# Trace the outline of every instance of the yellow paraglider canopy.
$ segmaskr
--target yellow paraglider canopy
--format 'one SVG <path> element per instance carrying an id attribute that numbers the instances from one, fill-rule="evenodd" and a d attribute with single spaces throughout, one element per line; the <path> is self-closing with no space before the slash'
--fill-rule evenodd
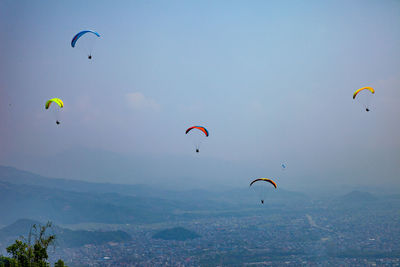
<path id="1" fill-rule="evenodd" d="M 45 105 L 45 108 L 48 109 L 49 109 L 50 106 L 53 102 L 59 105 L 60 108 L 63 108 L 64 105 L 62 100 L 58 98 L 53 98 L 49 100 L 48 100 Z"/>
<path id="2" fill-rule="evenodd" d="M 255 182 L 259 181 L 263 181 L 268 182 L 271 184 L 276 188 L 277 188 L 277 187 L 276 183 L 272 180 L 267 178 L 260 178 L 253 180 L 250 184 L 251 187 Z"/>
<path id="3" fill-rule="evenodd" d="M 363 90 L 369 90 L 373 95 L 375 92 L 375 90 L 371 87 L 365 87 L 361 88 L 355 91 L 353 95 L 353 99 L 355 99 L 358 93 L 362 91 Z"/>

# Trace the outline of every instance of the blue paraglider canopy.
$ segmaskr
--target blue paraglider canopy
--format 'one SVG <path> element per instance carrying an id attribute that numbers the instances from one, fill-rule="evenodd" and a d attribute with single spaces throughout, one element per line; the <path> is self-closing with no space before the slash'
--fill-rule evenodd
<path id="1" fill-rule="evenodd" d="M 86 31 L 82 31 L 76 34 L 73 38 L 71 42 L 71 46 L 74 47 L 75 47 L 76 43 L 80 37 L 81 37 L 86 34 L 90 33 L 96 35 L 98 37 L 100 37 L 100 35 L 96 32 L 88 30 L 84 30 Z"/>

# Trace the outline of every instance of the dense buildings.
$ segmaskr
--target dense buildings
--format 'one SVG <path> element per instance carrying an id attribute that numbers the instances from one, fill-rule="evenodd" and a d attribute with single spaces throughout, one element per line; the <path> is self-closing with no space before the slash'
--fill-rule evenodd
<path id="1" fill-rule="evenodd" d="M 99 246 L 88 245 L 79 248 L 67 249 L 58 248 L 52 258 L 63 257 L 70 266 L 267 266 L 271 265 L 280 266 L 336 266 L 340 265 L 349 266 L 400 266 L 400 219 L 397 212 L 392 213 L 387 210 L 351 209 L 346 212 L 329 208 L 314 206 L 304 208 L 304 213 L 291 211 L 291 212 L 270 213 L 266 210 L 252 216 L 212 217 L 186 221 L 149 225 L 132 225 L 116 226 L 131 234 L 133 241 L 124 243 L 110 243 Z M 187 241 L 169 241 L 151 238 L 155 231 L 168 227 L 172 225 L 180 225 L 197 233 L 202 237 Z"/>

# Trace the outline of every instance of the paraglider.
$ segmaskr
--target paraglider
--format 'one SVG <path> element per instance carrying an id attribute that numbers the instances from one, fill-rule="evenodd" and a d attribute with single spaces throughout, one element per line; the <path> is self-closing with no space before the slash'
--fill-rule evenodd
<path id="1" fill-rule="evenodd" d="M 72 38 L 71 43 L 71 47 L 75 49 L 75 46 L 82 48 L 87 55 L 88 55 L 88 59 L 92 59 L 92 52 L 94 44 L 97 38 L 101 37 L 98 33 L 90 30 L 86 30 L 78 33 Z M 78 45 L 77 46 L 78 39 L 79 41 Z"/>
<path id="2" fill-rule="evenodd" d="M 48 109 L 49 109 L 52 104 L 52 103 L 56 103 L 52 105 L 54 106 L 55 105 L 59 107 L 59 108 L 63 108 L 64 106 L 64 104 L 62 100 L 58 98 L 53 98 L 46 101 L 45 106 L 46 111 Z M 57 119 L 56 120 L 56 124 L 58 125 L 60 124 L 60 120 L 58 118 L 59 114 L 58 116 L 58 110 L 55 110 Z"/>
<path id="3" fill-rule="evenodd" d="M 190 135 L 195 146 L 195 149 L 196 153 L 199 153 L 199 147 L 201 143 L 204 138 L 209 136 L 209 132 L 208 131 L 205 127 L 201 126 L 193 126 L 189 128 L 188 128 L 185 133 Z"/>
<path id="4" fill-rule="evenodd" d="M 282 163 L 281 166 L 283 171 L 284 170 L 286 169 L 286 164 Z"/>
<path id="5" fill-rule="evenodd" d="M 370 110 L 370 102 L 371 97 L 375 92 L 375 90 L 371 87 L 363 87 L 361 88 L 356 90 L 353 94 L 353 99 L 357 100 L 364 105 L 366 111 L 369 112 Z"/>
<path id="6" fill-rule="evenodd" d="M 272 180 L 267 178 L 259 178 L 254 180 L 250 183 L 250 187 L 258 194 L 261 199 L 261 203 L 264 204 L 264 200 L 267 192 L 268 192 L 268 188 L 271 184 L 274 188 L 278 188 L 277 187 L 276 183 Z"/>

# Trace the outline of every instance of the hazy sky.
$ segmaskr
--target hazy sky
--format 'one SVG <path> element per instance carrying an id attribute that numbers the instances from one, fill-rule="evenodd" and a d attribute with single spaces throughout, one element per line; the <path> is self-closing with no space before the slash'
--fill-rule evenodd
<path id="1" fill-rule="evenodd" d="M 372 185 L 384 184 L 400 186 L 400 1 L 108 1 L 24 1 L 0 0 L 0 163 L 40 173 L 47 176 L 124 183 L 157 183 L 163 181 L 170 186 L 201 187 L 224 184 L 243 187 L 253 177 L 272 177 L 284 188 L 300 191 L 309 186 Z M 85 29 L 93 29 L 101 34 L 91 61 L 70 45 L 73 34 Z M 204 125 L 211 131 L 198 156 L 184 132 L 191 125 Z M 353 101 L 352 93 L 363 85 L 376 88 L 371 112 L 367 113 L 360 104 Z M 64 100 L 61 125 L 57 127 L 51 113 L 43 109 L 45 101 L 56 96 Z M 287 171 L 281 172 L 281 162 L 287 162 Z"/>

